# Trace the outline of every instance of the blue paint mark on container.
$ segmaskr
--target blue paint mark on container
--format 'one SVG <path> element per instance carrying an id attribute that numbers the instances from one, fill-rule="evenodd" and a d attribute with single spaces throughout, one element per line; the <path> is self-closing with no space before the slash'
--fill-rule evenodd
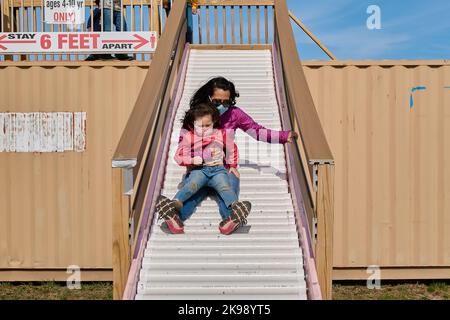
<path id="1" fill-rule="evenodd" d="M 445 86 L 444 89 L 450 89 L 450 86 Z"/>
<path id="2" fill-rule="evenodd" d="M 423 90 L 425 90 L 428 89 L 424 86 L 419 86 L 415 87 L 411 89 L 410 100 L 410 109 L 412 109 L 414 105 L 413 97 L 413 93 L 416 91 Z"/>

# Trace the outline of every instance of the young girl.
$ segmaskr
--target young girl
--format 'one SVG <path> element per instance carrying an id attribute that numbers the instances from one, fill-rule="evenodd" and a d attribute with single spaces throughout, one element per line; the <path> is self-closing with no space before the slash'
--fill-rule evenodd
<path id="1" fill-rule="evenodd" d="M 231 212 L 230 218 L 219 223 L 219 229 L 222 234 L 230 234 L 244 224 L 251 208 L 251 204 L 247 201 L 241 202 L 230 184 L 227 168 L 236 168 L 238 163 L 238 151 L 233 138 L 220 128 L 220 113 L 212 104 L 202 103 L 196 107 L 187 111 L 183 120 L 182 137 L 175 155 L 175 160 L 179 165 L 188 167 L 188 173 L 183 185 L 172 200 L 162 196 L 158 197 L 156 208 L 160 219 L 164 219 L 171 233 L 184 233 L 183 224 L 178 214 L 183 207 L 183 203 L 192 197 L 203 187 L 209 187 L 215 190 L 224 204 Z"/>
<path id="2" fill-rule="evenodd" d="M 223 77 L 216 77 L 211 79 L 197 90 L 192 97 L 190 103 L 190 109 L 194 109 L 199 105 L 203 103 L 212 103 L 219 112 L 220 116 L 220 127 L 228 132 L 240 129 L 259 141 L 263 141 L 269 143 L 277 143 L 282 144 L 294 142 L 298 137 L 298 133 L 291 131 L 278 131 L 269 129 L 257 123 L 247 114 L 243 110 L 236 106 L 236 100 L 239 96 L 234 84 L 230 81 Z M 195 195 L 185 202 L 180 212 L 180 220 L 185 221 L 190 217 L 198 205 L 207 195 L 209 190 L 205 187 L 198 191 Z M 234 191 L 239 197 L 240 187 L 240 176 L 236 167 L 229 167 L 228 172 L 229 180 Z M 224 221 L 229 220 L 230 212 L 219 196 L 219 211 Z M 182 134 L 179 141 L 183 140 Z"/>

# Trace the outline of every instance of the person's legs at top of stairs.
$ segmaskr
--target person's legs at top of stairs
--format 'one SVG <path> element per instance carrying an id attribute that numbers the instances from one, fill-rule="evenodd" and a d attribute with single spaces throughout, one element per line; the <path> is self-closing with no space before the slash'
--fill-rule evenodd
<path id="1" fill-rule="evenodd" d="M 107 8 L 103 8 L 102 18 L 103 24 L 103 32 L 107 32 L 112 31 L 111 20 L 111 9 Z M 101 60 L 114 60 L 114 57 L 110 54 L 101 54 L 97 57 Z"/>
<path id="2" fill-rule="evenodd" d="M 122 11 L 114 10 L 113 15 L 113 23 L 117 32 L 126 32 L 127 30 L 127 25 L 125 17 L 122 18 L 121 12 Z M 127 61 L 135 60 L 133 56 L 129 56 L 128 54 L 115 54 L 115 57 L 120 60 Z M 123 22 L 123 31 L 122 28 L 122 20 Z"/>

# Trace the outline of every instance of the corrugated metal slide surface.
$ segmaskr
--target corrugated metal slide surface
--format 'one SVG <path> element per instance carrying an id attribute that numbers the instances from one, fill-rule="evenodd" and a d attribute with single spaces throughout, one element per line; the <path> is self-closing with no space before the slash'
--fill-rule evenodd
<path id="1" fill-rule="evenodd" d="M 239 199 L 251 201 L 252 209 L 247 225 L 231 236 L 224 236 L 219 233 L 218 225 L 221 220 L 216 202 L 210 197 L 203 201 L 191 218 L 185 223 L 185 235 L 167 235 L 156 218 L 147 243 L 139 278 L 136 299 L 306 299 L 306 285 L 304 273 L 302 251 L 299 243 L 293 205 L 286 175 L 285 151 L 283 145 L 258 142 L 238 129 L 236 139 L 240 154 L 241 191 Z M 184 90 L 171 135 L 171 142 L 162 195 L 174 197 L 186 169 L 178 166 L 173 160 L 181 125 L 180 120 L 189 106 L 189 100 L 195 90 L 212 77 L 219 75 L 225 76 L 234 82 L 241 95 L 236 104 L 266 128 L 281 129 L 280 115 L 275 94 L 271 50 L 191 50 L 188 65 Z"/>

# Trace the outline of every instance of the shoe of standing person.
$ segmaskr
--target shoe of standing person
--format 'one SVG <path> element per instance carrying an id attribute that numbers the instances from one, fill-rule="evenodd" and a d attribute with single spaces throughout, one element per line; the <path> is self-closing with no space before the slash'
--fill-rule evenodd
<path id="1" fill-rule="evenodd" d="M 99 59 L 98 55 L 94 54 L 92 54 L 88 56 L 84 61 L 94 61 L 99 60 Z"/>
<path id="2" fill-rule="evenodd" d="M 99 59 L 103 61 L 107 61 L 114 60 L 116 59 L 110 54 L 101 54 L 100 56 L 99 54 Z"/>
<path id="3" fill-rule="evenodd" d="M 115 56 L 118 60 L 125 61 L 130 61 L 135 60 L 135 58 L 126 54 L 116 54 Z"/>

